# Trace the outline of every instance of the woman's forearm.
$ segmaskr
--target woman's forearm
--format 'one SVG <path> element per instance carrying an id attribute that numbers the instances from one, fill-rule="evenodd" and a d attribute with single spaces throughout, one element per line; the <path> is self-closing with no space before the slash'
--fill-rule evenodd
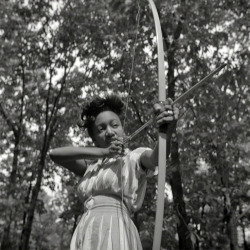
<path id="1" fill-rule="evenodd" d="M 50 153 L 50 156 L 53 161 L 58 162 L 68 162 L 76 160 L 87 159 L 95 159 L 105 157 L 106 153 L 107 155 L 107 150 L 106 148 L 88 147 L 77 147 L 70 146 L 66 147 L 62 147 L 53 149 Z"/>
<path id="2" fill-rule="evenodd" d="M 141 159 L 141 163 L 142 163 L 144 167 L 151 169 L 155 169 L 156 166 L 158 166 L 159 150 L 159 141 L 158 141 L 153 149 L 149 151 L 146 151 L 142 154 Z M 167 141 L 166 139 L 167 146 L 167 150 L 166 155 L 168 158 L 170 151 L 170 146 L 172 134 L 173 129 L 169 129 L 167 132 Z"/>
<path id="3" fill-rule="evenodd" d="M 158 141 L 157 143 L 154 148 L 155 149 L 149 150 L 147 150 L 143 152 L 140 159 L 141 163 L 145 168 L 154 170 L 155 168 L 158 164 L 158 150 L 159 146 Z"/>

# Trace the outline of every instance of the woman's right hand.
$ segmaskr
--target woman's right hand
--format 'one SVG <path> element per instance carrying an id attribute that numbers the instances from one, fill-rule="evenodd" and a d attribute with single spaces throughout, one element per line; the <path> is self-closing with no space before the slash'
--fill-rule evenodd
<path id="1" fill-rule="evenodd" d="M 118 137 L 116 138 L 110 142 L 110 144 L 107 148 L 107 153 L 106 157 L 111 158 L 118 155 L 124 155 L 124 151 L 125 151 L 123 142 L 123 138 L 122 137 Z"/>

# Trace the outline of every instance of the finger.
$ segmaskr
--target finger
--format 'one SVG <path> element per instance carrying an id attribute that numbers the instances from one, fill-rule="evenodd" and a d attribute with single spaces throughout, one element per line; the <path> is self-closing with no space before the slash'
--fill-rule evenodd
<path id="1" fill-rule="evenodd" d="M 124 154 L 124 150 L 121 148 L 118 153 L 121 155 Z"/>
<path id="2" fill-rule="evenodd" d="M 157 125 L 160 126 L 164 124 L 171 123 L 174 119 L 174 117 L 172 116 L 168 116 L 170 117 L 164 117 L 158 120 L 157 121 Z"/>
<path id="3" fill-rule="evenodd" d="M 120 141 L 116 141 L 115 146 L 120 148 L 123 147 L 123 142 Z"/>
<path id="4" fill-rule="evenodd" d="M 173 110 L 173 109 L 172 105 L 165 104 L 163 107 L 163 110 Z"/>
<path id="5" fill-rule="evenodd" d="M 174 108 L 173 112 L 174 110 L 174 118 L 176 121 L 179 117 L 179 109 L 175 107 Z"/>
<path id="6" fill-rule="evenodd" d="M 160 116 L 173 115 L 173 107 L 171 105 L 167 105 L 165 104 L 164 106 L 160 106 L 162 107 L 158 109 L 157 107 L 155 114 L 155 115 L 159 116 L 160 114 Z"/>
<path id="7" fill-rule="evenodd" d="M 167 98 L 165 102 L 166 104 L 171 105 L 172 105 L 173 101 L 171 98 Z"/>
<path id="8" fill-rule="evenodd" d="M 116 145 L 122 145 L 123 143 L 123 141 L 122 140 L 117 138 L 118 139 L 113 140 L 111 143 L 111 144 Z"/>
<path id="9" fill-rule="evenodd" d="M 122 146 L 118 146 L 120 147 L 116 147 L 116 153 L 122 155 L 124 152 L 124 147 Z"/>
<path id="10" fill-rule="evenodd" d="M 167 110 L 163 112 L 156 117 L 156 121 L 157 120 L 161 119 L 165 117 L 169 117 L 174 116 L 174 114 L 173 110 Z"/>
<path id="11" fill-rule="evenodd" d="M 122 147 L 123 149 L 123 143 L 118 141 L 117 141 L 113 144 L 113 148 L 117 150 L 121 149 Z"/>
<path id="12" fill-rule="evenodd" d="M 159 114 L 161 111 L 163 107 L 164 106 L 160 103 L 155 103 L 153 107 L 154 108 L 154 112 L 155 114 Z"/>
<path id="13" fill-rule="evenodd" d="M 124 138 L 125 137 L 117 137 L 116 139 L 121 142 L 123 142 Z"/>
<path id="14" fill-rule="evenodd" d="M 122 147 L 122 145 L 116 142 L 112 142 L 110 146 L 110 147 L 112 150 L 116 150 Z"/>

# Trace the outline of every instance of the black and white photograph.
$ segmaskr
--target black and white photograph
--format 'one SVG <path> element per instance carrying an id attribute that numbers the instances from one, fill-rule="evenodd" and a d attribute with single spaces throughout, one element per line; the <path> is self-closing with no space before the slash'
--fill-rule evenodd
<path id="1" fill-rule="evenodd" d="M 27 0 L 0 0 L 0 250 L 250 250 L 250 85 L 249 80 L 250 38 L 250 2 L 245 0 Z"/>

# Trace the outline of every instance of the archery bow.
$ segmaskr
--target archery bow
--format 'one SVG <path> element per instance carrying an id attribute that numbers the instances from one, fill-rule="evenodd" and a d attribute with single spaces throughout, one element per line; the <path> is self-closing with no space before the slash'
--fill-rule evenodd
<path id="1" fill-rule="evenodd" d="M 158 186 L 157 203 L 156 214 L 154 235 L 153 244 L 153 250 L 159 250 L 161 245 L 162 230 L 164 209 L 164 201 L 165 181 L 166 167 L 165 167 L 167 155 L 167 151 L 170 152 L 170 143 L 166 143 L 169 139 L 167 134 L 160 131 L 158 140 L 159 142 L 158 165 Z M 157 43 L 158 65 L 158 70 L 159 92 L 159 101 L 161 102 L 166 100 L 166 89 L 165 80 L 164 57 L 163 43 L 162 32 L 159 17 L 156 7 L 153 0 L 148 0 L 153 14 L 156 32 Z M 225 64 L 217 68 L 207 76 L 205 77 L 186 92 L 174 101 L 173 105 L 183 100 L 195 90 L 199 87 L 207 80 L 227 65 Z M 132 139 L 133 135 L 134 136 L 146 127 L 152 123 L 153 119 L 152 119 L 132 134 L 125 142 L 125 143 Z"/>
<path id="2" fill-rule="evenodd" d="M 170 143 L 166 143 L 169 139 L 167 134 L 160 131 L 158 141 L 159 141 L 158 164 L 158 186 L 157 203 L 154 235 L 153 244 L 153 250 L 159 250 L 161 245 L 162 230 L 164 210 L 164 197 L 165 185 L 166 165 L 167 151 L 170 152 Z M 164 65 L 164 56 L 163 43 L 162 32 L 158 13 L 155 5 L 153 0 L 148 0 L 150 6 L 152 11 L 155 25 L 157 42 L 158 66 L 159 95 L 159 101 L 161 102 L 166 100 L 165 70 Z M 210 73 L 209 75 L 205 77 L 173 102 L 173 105 L 181 101 L 191 94 L 195 90 L 199 87 L 207 80 L 227 65 L 223 64 Z M 136 135 L 153 122 L 153 118 L 150 120 L 128 137 L 123 143 L 126 143 L 132 139 Z"/>
<path id="3" fill-rule="evenodd" d="M 163 221 L 164 203 L 165 180 L 166 168 L 165 166 L 166 162 L 166 152 L 167 148 L 166 143 L 167 137 L 166 133 L 159 132 L 159 136 L 158 141 L 159 141 L 158 164 L 159 169 L 158 172 L 158 185 L 157 204 L 155 224 L 154 238 L 153 243 L 153 250 L 157 250 L 160 249 L 161 242 L 162 228 Z M 158 70 L 159 92 L 159 101 L 165 101 L 166 99 L 165 71 L 164 66 L 164 54 L 163 45 L 162 32 L 158 13 L 155 5 L 152 0 L 148 0 L 153 14 L 156 31 L 157 44 L 158 62 Z"/>

